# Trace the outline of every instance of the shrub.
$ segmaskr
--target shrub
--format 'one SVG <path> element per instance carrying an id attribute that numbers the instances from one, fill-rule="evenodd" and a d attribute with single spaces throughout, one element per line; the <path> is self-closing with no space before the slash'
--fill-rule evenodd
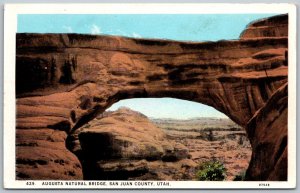
<path id="1" fill-rule="evenodd" d="M 233 180 L 234 181 L 244 181 L 245 180 L 245 176 L 246 172 L 245 170 L 243 171 L 241 171 L 238 175 L 237 174 Z"/>
<path id="2" fill-rule="evenodd" d="M 196 174 L 197 179 L 201 181 L 222 181 L 225 179 L 226 175 L 226 169 L 224 166 L 224 164 L 218 161 L 207 161 L 209 162 L 205 162 L 199 165 L 199 169 Z"/>

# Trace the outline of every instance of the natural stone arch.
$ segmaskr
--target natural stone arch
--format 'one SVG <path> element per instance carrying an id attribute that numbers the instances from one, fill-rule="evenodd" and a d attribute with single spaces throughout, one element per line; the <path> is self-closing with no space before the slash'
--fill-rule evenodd
<path id="1" fill-rule="evenodd" d="M 102 112 L 117 100 L 135 97 L 173 97 L 202 103 L 213 107 L 225 114 L 241 126 L 246 127 L 248 133 L 259 132 L 256 127 L 248 126 L 249 121 L 257 120 L 258 113 L 269 103 L 276 103 L 274 95 L 284 97 L 284 94 L 275 94 L 278 92 L 285 93 L 281 87 L 286 87 L 287 79 L 287 14 L 251 24 L 242 34 L 240 40 L 196 43 L 161 40 L 149 40 L 102 36 L 71 34 L 17 34 L 17 69 L 33 60 L 35 65 L 42 67 L 54 58 L 58 67 L 62 65 L 67 58 L 75 55 L 77 66 L 73 73 L 76 84 L 56 85 L 52 83 L 45 84 L 40 88 L 32 88 L 29 83 L 21 93 L 17 93 L 17 129 L 23 128 L 57 128 L 72 132 Z M 262 176 L 258 168 L 258 173 L 254 175 L 248 173 L 248 179 L 255 180 L 278 179 L 287 179 L 275 173 L 272 178 L 269 170 Z M 254 153 L 263 139 L 251 134 L 255 139 L 250 138 Z M 278 144 L 282 134 L 278 133 L 276 140 L 267 141 L 275 149 L 285 149 Z M 277 163 L 264 160 L 267 167 L 275 167 Z M 261 29 L 280 31 L 280 33 L 264 33 Z M 33 76 L 37 76 L 25 68 L 21 72 Z M 279 157 L 275 156 L 279 161 L 284 154 L 279 153 Z M 282 110 L 287 108 L 282 102 Z M 262 130 L 267 129 L 264 125 Z M 287 125 L 285 123 L 285 133 Z"/>

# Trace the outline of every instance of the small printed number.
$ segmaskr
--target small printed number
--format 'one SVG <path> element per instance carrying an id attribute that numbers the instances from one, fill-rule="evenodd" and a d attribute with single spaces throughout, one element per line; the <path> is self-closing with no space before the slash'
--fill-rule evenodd
<path id="1" fill-rule="evenodd" d="M 259 186 L 265 187 L 269 187 L 271 185 L 268 183 L 259 183 Z"/>
<path id="2" fill-rule="evenodd" d="M 34 185 L 34 182 L 26 182 L 26 185 Z"/>

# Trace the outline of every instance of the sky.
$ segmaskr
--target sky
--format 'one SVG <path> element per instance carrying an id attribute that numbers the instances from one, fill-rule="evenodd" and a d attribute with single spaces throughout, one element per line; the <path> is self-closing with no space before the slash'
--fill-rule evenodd
<path id="1" fill-rule="evenodd" d="M 25 32 L 30 33 L 73 33 L 90 34 L 113 35 L 137 38 L 148 38 L 167 39 L 183 41 L 213 41 L 234 39 L 238 39 L 240 34 L 246 27 L 249 23 L 255 20 L 275 15 L 277 14 L 37 14 L 19 14 L 18 19 L 17 32 L 21 33 Z M 130 99 L 119 101 L 107 110 L 115 110 L 122 106 L 128 107 L 134 110 L 139 111 L 149 117 L 160 118 L 166 118 L 187 119 L 197 117 L 212 117 L 225 118 L 225 115 L 211 107 L 198 103 L 183 100 L 168 98 L 151 98 L 147 99 Z"/>
<path id="2" fill-rule="evenodd" d="M 224 39 L 237 39 L 248 23 L 254 20 L 274 15 L 276 14 L 142 14 L 144 15 L 136 14 L 58 14 L 18 14 L 18 22 L 17 31 L 20 32 L 45 33 L 72 33 L 95 34 L 105 34 L 116 35 L 139 38 L 153 38 L 168 39 L 190 41 L 214 41 Z"/>
<path id="3" fill-rule="evenodd" d="M 142 98 L 138 99 L 130 99 L 122 100 L 116 103 L 108 109 L 112 111 L 116 110 L 121 107 L 127 107 L 134 110 L 142 113 L 149 117 L 154 118 L 166 118 L 183 119 L 187 119 L 201 117 L 208 117 L 227 118 L 227 116 L 211 107 L 200 103 L 185 100 L 170 98 Z"/>

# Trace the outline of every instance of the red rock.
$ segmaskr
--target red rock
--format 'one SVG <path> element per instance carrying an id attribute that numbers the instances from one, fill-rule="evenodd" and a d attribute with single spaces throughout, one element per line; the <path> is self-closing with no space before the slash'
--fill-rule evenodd
<path id="1" fill-rule="evenodd" d="M 171 97 L 198 102 L 211 106 L 222 112 L 242 127 L 249 127 L 248 122 L 256 116 L 259 110 L 267 106 L 271 99 L 281 86 L 287 83 L 287 49 L 288 45 L 287 28 L 288 15 L 282 15 L 252 23 L 242 34 L 240 40 L 236 40 L 212 42 L 183 42 L 164 40 L 152 40 L 128 38 L 109 36 L 70 34 L 17 34 L 16 64 L 17 72 L 17 132 L 21 129 L 30 129 L 47 128 L 62 129 L 72 133 L 96 117 L 114 103 L 122 99 L 144 97 Z M 259 144 L 273 136 L 274 140 L 267 143 L 277 150 L 287 130 L 278 128 L 277 121 L 271 122 L 273 133 L 268 135 L 264 133 L 264 127 L 254 127 L 255 132 L 249 138 L 253 146 L 254 159 L 263 160 L 260 168 L 253 165 L 256 161 L 252 160 L 247 176 L 249 180 L 266 179 L 285 179 L 286 168 L 282 169 L 278 166 L 286 166 L 284 156 L 274 157 L 274 163 L 265 157 L 260 155 Z M 281 110 L 286 108 L 283 103 L 282 109 L 268 109 L 263 112 L 277 115 L 286 127 L 286 117 Z M 42 178 L 53 178 L 44 164 L 45 171 Z M 19 140 L 33 143 L 30 138 L 20 136 Z M 79 162 L 74 156 L 69 165 L 75 165 Z M 62 158 L 72 152 L 62 151 Z M 264 120 L 258 119 L 256 125 L 262 124 Z M 274 171 L 262 169 L 274 166 Z M 18 171 L 25 171 L 17 164 Z M 62 78 L 70 81 L 60 82 Z"/>
<path id="2" fill-rule="evenodd" d="M 256 38 L 273 37 L 287 37 L 288 35 L 288 16 L 286 15 L 282 15 L 280 16 L 275 16 L 257 21 L 253 22 L 247 26 L 247 29 L 243 31 L 240 37 L 242 39 Z"/>
<path id="3" fill-rule="evenodd" d="M 252 180 L 269 180 L 282 181 L 287 180 L 287 119 L 287 104 L 288 100 L 287 95 L 287 89 L 288 85 L 284 84 L 268 101 L 267 104 L 258 111 L 256 113 L 250 121 L 246 127 L 249 139 L 250 139 L 253 151 L 251 161 L 247 173 L 246 178 Z"/>

